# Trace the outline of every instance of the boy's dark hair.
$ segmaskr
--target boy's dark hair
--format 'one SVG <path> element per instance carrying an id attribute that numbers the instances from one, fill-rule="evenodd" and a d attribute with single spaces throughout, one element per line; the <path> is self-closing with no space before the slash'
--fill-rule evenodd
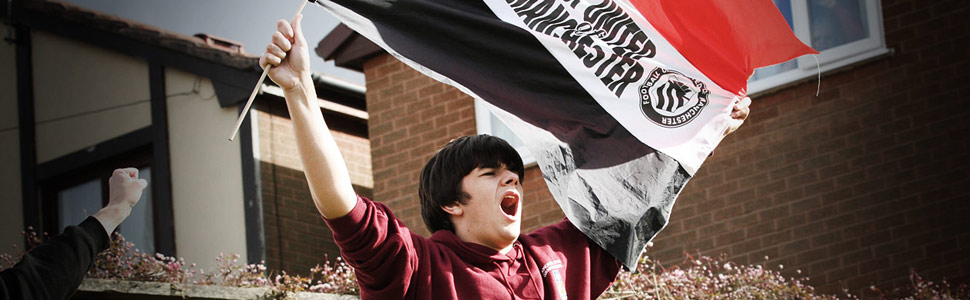
<path id="1" fill-rule="evenodd" d="M 504 164 L 507 169 L 518 174 L 520 181 L 524 180 L 524 168 L 522 160 L 517 151 L 503 139 L 485 134 L 466 136 L 454 139 L 436 153 L 426 164 L 421 172 L 419 184 L 419 192 L 422 216 L 426 226 L 432 233 L 438 230 L 448 230 L 454 232 L 454 226 L 448 213 L 441 208 L 456 203 L 465 204 L 470 196 L 461 189 L 461 182 L 463 178 L 476 168 L 497 168 Z"/>

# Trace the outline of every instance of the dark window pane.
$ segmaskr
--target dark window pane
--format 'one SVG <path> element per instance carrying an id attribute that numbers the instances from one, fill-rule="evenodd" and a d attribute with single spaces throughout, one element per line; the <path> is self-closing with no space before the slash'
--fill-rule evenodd
<path id="1" fill-rule="evenodd" d="M 809 14 L 811 31 L 812 45 L 815 49 L 821 51 L 864 39 L 869 38 L 865 3 L 861 0 L 809 0 Z"/>
<path id="2" fill-rule="evenodd" d="M 102 206 L 102 192 L 100 179 L 95 179 L 81 184 L 69 187 L 58 192 L 57 200 L 58 214 L 58 223 L 61 231 L 68 226 L 80 224 L 84 219 L 98 211 Z"/>

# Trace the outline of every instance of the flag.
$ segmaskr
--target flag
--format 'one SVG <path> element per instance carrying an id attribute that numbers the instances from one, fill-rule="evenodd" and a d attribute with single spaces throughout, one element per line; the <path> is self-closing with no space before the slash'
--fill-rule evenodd
<path id="1" fill-rule="evenodd" d="M 773 64 L 813 51 L 795 38 L 785 23 L 767 24 L 782 17 L 770 1 L 584 0 L 486 0 L 480 1 L 424 0 L 371 1 L 353 0 L 315 1 L 347 25 L 414 69 L 489 104 L 489 109 L 516 133 L 534 155 L 550 190 L 570 222 L 632 270 L 646 244 L 666 225 L 676 196 L 718 143 L 729 123 L 733 103 L 743 97 L 745 81 L 756 67 Z"/>

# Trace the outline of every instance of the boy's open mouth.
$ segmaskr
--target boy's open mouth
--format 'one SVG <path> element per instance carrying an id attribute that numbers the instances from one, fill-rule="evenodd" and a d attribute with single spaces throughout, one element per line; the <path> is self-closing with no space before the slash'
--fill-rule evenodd
<path id="1" fill-rule="evenodd" d="M 515 217 L 518 213 L 518 209 L 519 195 L 515 193 L 510 191 L 510 192 L 505 193 L 500 205 L 502 209 L 505 214 L 511 217 Z"/>

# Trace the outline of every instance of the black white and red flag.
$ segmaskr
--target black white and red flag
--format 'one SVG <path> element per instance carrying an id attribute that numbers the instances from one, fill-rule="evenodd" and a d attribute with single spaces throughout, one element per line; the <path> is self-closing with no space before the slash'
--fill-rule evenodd
<path id="1" fill-rule="evenodd" d="M 676 197 L 721 139 L 730 122 L 733 103 L 743 97 L 747 79 L 755 68 L 779 63 L 814 51 L 797 40 L 771 0 L 720 1 L 705 0 L 316 0 L 345 24 L 415 69 L 489 104 L 489 109 L 516 133 L 534 155 L 549 188 L 567 217 L 584 233 L 631 269 L 646 245 L 666 224 Z"/>

